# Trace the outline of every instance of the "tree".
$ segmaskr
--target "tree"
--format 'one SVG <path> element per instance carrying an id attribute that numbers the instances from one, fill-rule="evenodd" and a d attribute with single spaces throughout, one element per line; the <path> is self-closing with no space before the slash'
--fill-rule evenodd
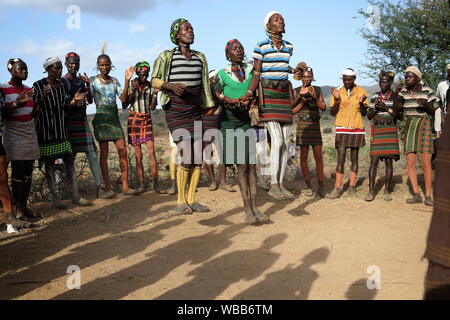
<path id="1" fill-rule="evenodd" d="M 445 78 L 445 66 L 449 63 L 450 33 L 450 8 L 448 0 L 400 0 L 395 3 L 391 0 L 380 1 L 376 0 L 368 0 L 373 11 L 369 12 L 362 9 L 358 11 L 359 15 L 376 23 L 360 30 L 362 37 L 368 41 L 367 61 L 364 65 L 367 75 L 374 77 L 382 70 L 393 71 L 402 76 L 406 68 L 411 65 L 418 67 L 422 72 L 424 82 L 435 89 L 439 81 Z"/>

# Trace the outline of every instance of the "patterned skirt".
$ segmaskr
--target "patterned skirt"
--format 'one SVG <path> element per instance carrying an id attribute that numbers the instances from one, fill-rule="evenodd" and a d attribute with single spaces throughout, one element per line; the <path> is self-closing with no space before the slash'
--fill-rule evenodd
<path id="1" fill-rule="evenodd" d="M 411 116 L 406 118 L 405 132 L 404 145 L 404 149 L 405 153 L 425 153 L 432 154 L 433 148 L 432 131 L 430 118 L 427 116 L 422 117 L 416 116 Z"/>
<path id="2" fill-rule="evenodd" d="M 398 135 L 397 131 L 397 127 L 390 117 L 389 119 L 379 117 L 375 117 L 374 121 L 371 125 L 371 132 L 370 155 L 373 156 L 377 156 L 381 158 L 392 158 L 399 161 L 400 156 Z"/>
<path id="3" fill-rule="evenodd" d="M 69 141 L 70 141 L 72 148 L 73 153 L 88 152 L 96 151 L 96 147 L 93 136 L 92 136 L 87 119 L 85 114 L 77 114 L 73 113 L 75 114 L 71 114 L 67 122 Z"/>
<path id="4" fill-rule="evenodd" d="M 40 160 L 48 159 L 52 159 L 52 158 L 56 159 L 61 157 L 64 155 L 68 154 L 72 155 L 72 151 L 71 144 L 67 139 L 67 141 L 63 141 L 46 143 L 42 143 L 39 145 L 40 151 Z"/>
<path id="5" fill-rule="evenodd" d="M 128 128 L 127 126 L 128 134 L 128 143 L 134 146 L 140 145 L 145 143 L 148 141 L 153 141 L 154 139 L 151 114 L 144 114 L 130 111 L 128 117 Z"/>
<path id="6" fill-rule="evenodd" d="M 116 141 L 124 138 L 124 134 L 120 122 L 118 114 L 118 110 L 117 106 L 105 105 L 97 105 L 97 111 L 93 120 L 92 123 L 94 130 L 94 134 L 97 141 Z"/>
<path id="7" fill-rule="evenodd" d="M 7 156 L 7 161 L 36 160 L 40 158 L 40 153 L 34 120 L 26 122 L 22 122 L 6 120 L 3 132 L 3 143 Z"/>
<path id="8" fill-rule="evenodd" d="M 320 119 L 318 115 L 303 114 L 299 114 L 297 118 L 296 145 L 301 146 L 308 146 L 323 145 L 320 124 Z"/>
<path id="9" fill-rule="evenodd" d="M 336 149 L 343 148 L 360 148 L 364 146 L 365 146 L 365 134 L 363 133 L 344 133 L 337 131 L 340 129 L 336 128 L 335 147 Z M 351 131 L 353 130 L 348 130 Z"/>
<path id="10" fill-rule="evenodd" d="M 169 91 L 170 102 L 165 109 L 165 117 L 171 134 L 174 135 L 174 131 L 178 129 L 185 129 L 190 133 L 192 138 L 194 138 L 194 122 L 198 120 L 200 126 L 198 134 L 202 134 L 203 131 L 201 123 L 204 110 L 201 106 L 201 98 L 200 91 L 194 91 L 181 97 L 180 97 Z"/>
<path id="11" fill-rule="evenodd" d="M 280 122 L 285 123 L 292 123 L 292 108 L 290 98 L 290 90 L 288 85 L 290 81 L 274 81 L 262 80 L 263 92 L 263 104 L 259 106 L 260 108 L 260 120 L 265 122 L 270 121 Z"/>

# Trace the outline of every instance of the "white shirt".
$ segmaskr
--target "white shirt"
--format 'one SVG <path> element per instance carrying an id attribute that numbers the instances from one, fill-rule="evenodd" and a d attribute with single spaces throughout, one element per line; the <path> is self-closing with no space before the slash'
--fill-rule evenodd
<path id="1" fill-rule="evenodd" d="M 435 112 L 435 120 L 434 127 L 436 132 L 440 132 L 441 130 L 441 119 L 442 109 L 443 109 L 445 113 L 447 113 L 446 106 L 447 102 L 446 101 L 446 93 L 450 86 L 450 81 L 446 80 L 439 83 L 436 91 L 436 95 L 439 101 L 441 101 L 442 108 L 437 108 Z"/>

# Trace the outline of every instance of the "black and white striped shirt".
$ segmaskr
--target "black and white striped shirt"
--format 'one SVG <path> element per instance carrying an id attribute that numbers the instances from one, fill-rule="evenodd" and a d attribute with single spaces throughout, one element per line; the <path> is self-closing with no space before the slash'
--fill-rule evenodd
<path id="1" fill-rule="evenodd" d="M 36 125 L 36 129 L 38 137 L 38 141 L 40 145 L 48 143 L 57 142 L 68 140 L 68 136 L 65 124 L 65 109 L 71 101 L 69 93 L 68 82 L 61 78 L 61 83 L 57 88 L 53 88 L 40 106 L 40 111 L 35 119 Z M 46 78 L 34 82 L 33 87 L 35 91 L 34 102 L 36 105 L 39 100 L 40 101 L 44 91 L 44 87 L 48 84 Z"/>
<path id="2" fill-rule="evenodd" d="M 203 65 L 201 59 L 194 54 L 193 53 L 190 62 L 182 53 L 178 47 L 174 52 L 172 57 L 171 68 L 169 78 L 169 83 L 177 83 L 184 84 L 190 87 L 200 87 L 202 82 L 202 73 Z"/>

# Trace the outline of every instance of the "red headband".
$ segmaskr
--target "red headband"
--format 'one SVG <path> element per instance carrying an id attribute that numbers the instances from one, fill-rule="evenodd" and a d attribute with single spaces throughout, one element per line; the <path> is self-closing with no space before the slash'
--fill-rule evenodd
<path id="1" fill-rule="evenodd" d="M 225 47 L 225 52 L 227 56 L 227 54 L 228 48 L 232 43 L 237 42 L 240 40 L 234 39 L 231 40 L 230 39 L 227 43 Z"/>

